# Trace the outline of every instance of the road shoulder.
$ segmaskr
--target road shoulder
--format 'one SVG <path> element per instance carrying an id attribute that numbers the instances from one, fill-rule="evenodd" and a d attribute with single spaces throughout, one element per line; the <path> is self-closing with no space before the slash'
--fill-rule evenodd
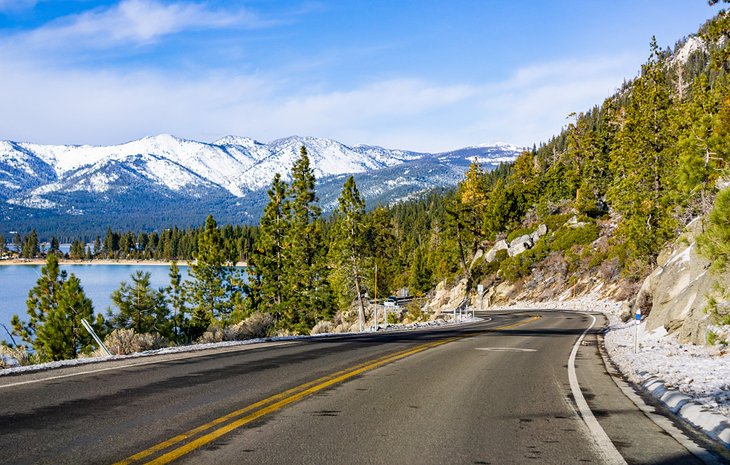
<path id="1" fill-rule="evenodd" d="M 685 464 L 708 463 L 726 463 L 718 455 L 717 449 L 665 416 L 667 412 L 647 403 L 637 392 L 624 381 L 616 369 L 606 360 L 601 352 L 603 341 L 600 328 L 605 326 L 606 321 L 604 315 L 596 315 L 599 320 L 596 330 L 592 331 L 583 342 L 576 360 L 576 366 L 581 389 L 593 413 L 616 447 L 629 464 L 681 463 Z M 673 440 L 667 440 L 669 435 Z"/>

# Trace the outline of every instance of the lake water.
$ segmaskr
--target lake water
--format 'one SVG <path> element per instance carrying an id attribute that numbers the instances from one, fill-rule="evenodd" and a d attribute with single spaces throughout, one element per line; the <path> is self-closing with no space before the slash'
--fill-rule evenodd
<path id="1" fill-rule="evenodd" d="M 111 293 L 124 281 L 131 283 L 131 276 L 137 269 L 151 273 L 151 284 L 153 288 L 165 287 L 169 285 L 169 265 L 90 265 L 74 264 L 72 265 L 62 265 L 61 269 L 76 275 L 80 280 L 86 296 L 92 300 L 95 312 L 105 314 L 107 308 L 111 306 Z M 29 290 L 33 287 L 40 276 L 41 265 L 2 265 L 0 269 L 0 323 L 4 324 L 10 328 L 9 324 L 13 314 L 18 314 L 22 319 L 27 321 L 26 302 Z M 188 276 L 188 266 L 179 265 L 181 277 L 184 281 Z M 7 333 L 0 326 L 0 340 L 9 340 Z"/>

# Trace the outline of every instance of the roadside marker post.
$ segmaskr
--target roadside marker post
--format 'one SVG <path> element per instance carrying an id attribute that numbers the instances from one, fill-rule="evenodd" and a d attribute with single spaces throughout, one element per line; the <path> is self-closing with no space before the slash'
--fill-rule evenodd
<path id="1" fill-rule="evenodd" d="M 639 342 L 638 338 L 639 334 L 639 327 L 641 320 L 641 309 L 637 307 L 635 315 L 635 353 L 639 353 Z"/>

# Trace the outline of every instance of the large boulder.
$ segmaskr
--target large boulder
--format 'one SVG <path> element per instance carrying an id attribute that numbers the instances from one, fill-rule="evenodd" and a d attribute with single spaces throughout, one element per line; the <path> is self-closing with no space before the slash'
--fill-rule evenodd
<path id="1" fill-rule="evenodd" d="M 511 241 L 508 250 L 508 255 L 511 257 L 518 255 L 531 248 L 534 243 L 532 238 L 529 234 L 518 237 Z"/>
<path id="2" fill-rule="evenodd" d="M 530 238 L 532 239 L 533 243 L 533 244 L 538 241 L 541 237 L 547 234 L 547 226 L 544 224 L 540 224 L 537 229 L 530 234 Z"/>
<path id="3" fill-rule="evenodd" d="M 510 248 L 508 244 L 505 240 L 501 240 L 496 242 L 494 246 L 486 253 L 485 260 L 490 263 L 494 261 L 496 257 L 497 252 L 501 250 L 506 250 Z"/>
<path id="4" fill-rule="evenodd" d="M 467 294 L 467 279 L 462 279 L 451 289 L 446 289 L 446 281 L 443 281 L 438 284 L 436 289 L 434 298 L 428 303 L 427 308 L 436 315 L 446 312 L 450 312 L 462 305 L 466 302 Z"/>
<path id="5" fill-rule="evenodd" d="M 478 261 L 484 257 L 484 250 L 480 247 L 476 252 L 470 264 L 469 269 L 471 271 Z"/>
<path id="6" fill-rule="evenodd" d="M 646 327 L 650 330 L 662 327 L 675 334 L 680 342 L 688 342 L 698 344 L 705 344 L 707 327 L 710 321 L 705 309 L 709 295 L 718 279 L 727 280 L 728 276 L 719 276 L 709 273 L 710 262 L 698 253 L 696 239 L 702 228 L 700 219 L 689 224 L 684 235 L 659 256 L 659 265 L 644 282 L 637 296 L 634 309 L 641 308 L 643 314 L 648 314 Z"/>

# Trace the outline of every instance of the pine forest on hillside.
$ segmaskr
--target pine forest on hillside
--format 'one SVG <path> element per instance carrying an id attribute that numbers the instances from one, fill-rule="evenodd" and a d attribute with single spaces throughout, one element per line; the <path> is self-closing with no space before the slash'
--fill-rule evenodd
<path id="1" fill-rule="evenodd" d="M 149 276 L 139 272 L 113 294 L 116 313 L 96 318 L 94 325 L 112 344 L 151 348 L 164 345 L 285 334 L 304 334 L 363 326 L 371 299 L 406 291 L 415 296 L 428 296 L 440 282 L 448 286 L 466 278 L 468 293 L 481 283 L 486 289 L 503 282 L 527 285 L 538 277 L 556 282 L 551 297 L 572 287 L 584 276 L 623 284 L 620 299 L 626 299 L 656 264 L 659 253 L 691 220 L 707 213 L 709 219 L 700 246 L 719 272 L 727 268 L 730 257 L 728 166 L 730 152 L 730 14 L 722 11 L 695 35 L 677 43 L 673 49 L 663 49 L 653 40 L 639 75 L 598 106 L 570 116 L 567 128 L 547 142 L 521 154 L 515 162 L 487 172 L 475 160 L 456 189 L 432 192 L 414 200 L 368 210 L 352 176 L 344 183 L 336 212 L 325 218 L 318 205 L 314 175 L 305 146 L 291 169 L 291 184 L 276 174 L 268 191 L 268 202 L 258 226 L 218 226 L 211 216 L 201 228 L 145 233 L 108 231 L 87 248 L 85 238 L 75 239 L 70 258 L 123 258 L 192 260 L 191 279 L 183 279 L 173 261 L 170 286 L 160 290 L 150 289 Z M 80 328 L 77 319 L 92 317 L 91 305 L 77 279 L 58 271 L 58 241 L 54 239 L 41 277 L 28 298 L 28 321 L 15 317 L 12 330 L 17 345 L 33 345 L 36 360 L 56 360 L 93 352 L 95 345 Z M 488 261 L 483 254 L 497 243 L 533 233 L 542 224 L 548 230 L 528 250 L 511 256 L 503 249 Z M 39 255 L 37 234 L 12 238 L 24 258 Z M 715 302 L 717 321 L 728 325 L 727 306 Z M 416 305 L 408 310 L 411 320 L 423 317 Z M 235 263 L 246 262 L 247 279 Z"/>

